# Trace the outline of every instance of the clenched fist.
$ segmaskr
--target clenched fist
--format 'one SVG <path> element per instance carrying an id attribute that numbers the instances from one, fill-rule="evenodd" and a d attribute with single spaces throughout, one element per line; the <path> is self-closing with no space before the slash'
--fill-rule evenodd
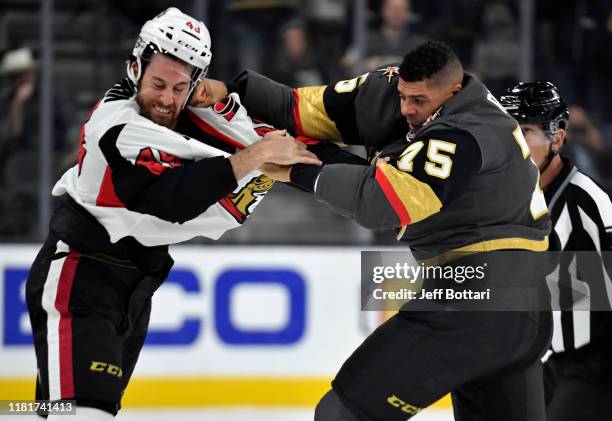
<path id="1" fill-rule="evenodd" d="M 196 87 L 191 97 L 190 104 L 192 106 L 203 108 L 209 107 L 227 96 L 228 92 L 226 85 L 220 81 L 212 79 L 203 79 Z"/>

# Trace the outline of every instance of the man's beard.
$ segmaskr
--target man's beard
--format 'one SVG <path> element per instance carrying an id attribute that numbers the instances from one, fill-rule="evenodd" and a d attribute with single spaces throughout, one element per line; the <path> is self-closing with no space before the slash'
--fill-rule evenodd
<path id="1" fill-rule="evenodd" d="M 141 110 L 141 114 L 150 120 L 158 124 L 171 129 L 174 129 L 177 123 L 178 119 L 178 115 L 175 114 L 175 110 L 173 109 L 171 114 L 167 116 L 163 116 L 158 114 L 153 110 L 154 102 L 149 102 L 147 105 L 138 94 L 135 99 Z"/>

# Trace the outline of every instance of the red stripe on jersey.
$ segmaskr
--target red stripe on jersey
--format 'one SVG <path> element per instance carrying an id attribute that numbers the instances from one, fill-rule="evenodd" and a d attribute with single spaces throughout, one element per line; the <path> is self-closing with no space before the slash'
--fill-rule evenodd
<path id="1" fill-rule="evenodd" d="M 242 214 L 236 207 L 236 206 L 229 197 L 224 197 L 217 202 L 236 219 L 236 221 L 242 224 L 246 219 L 245 215 Z"/>
<path id="2" fill-rule="evenodd" d="M 312 145 L 317 144 L 321 141 L 305 136 L 298 136 L 297 135 L 296 140 L 307 145 Z"/>
<path id="3" fill-rule="evenodd" d="M 78 170 L 78 174 L 80 177 L 82 168 L 83 161 L 87 151 L 84 146 L 85 140 L 85 125 L 81 126 L 80 139 L 78 154 L 77 160 Z"/>
<path id="4" fill-rule="evenodd" d="M 77 158 L 78 170 L 78 175 L 80 176 L 82 168 L 82 163 L 87 151 L 84 147 L 85 141 L 85 125 L 89 120 L 94 112 L 98 107 L 102 101 L 100 98 L 94 106 L 89 113 L 86 119 L 85 124 L 82 125 L 80 135 L 80 140 L 78 154 Z"/>
<path id="5" fill-rule="evenodd" d="M 74 397 L 73 357 L 72 350 L 72 315 L 69 307 L 71 292 L 80 255 L 77 251 L 71 249 L 63 264 L 58 283 L 57 292 L 55 302 L 55 307 L 60 314 L 59 329 L 59 358 L 61 399 L 65 399 Z"/>
<path id="6" fill-rule="evenodd" d="M 300 116 L 299 111 L 299 96 L 298 91 L 297 89 L 293 89 L 293 94 L 295 102 L 294 106 L 292 111 L 295 125 L 295 130 L 297 135 L 304 135 Z"/>
<path id="7" fill-rule="evenodd" d="M 239 149 L 243 149 L 247 147 L 236 140 L 220 132 L 212 126 L 203 120 L 198 117 L 194 112 L 190 110 L 186 110 L 189 118 L 203 131 L 221 140 L 226 142 Z"/>
<path id="8" fill-rule="evenodd" d="M 103 180 L 100 187 L 98 196 L 96 200 L 96 206 L 115 207 L 125 207 L 124 203 L 117 197 L 114 186 L 112 180 L 112 172 L 109 166 L 107 166 L 104 175 Z"/>
<path id="9" fill-rule="evenodd" d="M 375 178 L 398 217 L 402 226 L 410 224 L 411 220 L 410 216 L 404 205 L 399 197 L 396 193 L 391 184 L 382 171 L 378 167 L 375 174 Z"/>

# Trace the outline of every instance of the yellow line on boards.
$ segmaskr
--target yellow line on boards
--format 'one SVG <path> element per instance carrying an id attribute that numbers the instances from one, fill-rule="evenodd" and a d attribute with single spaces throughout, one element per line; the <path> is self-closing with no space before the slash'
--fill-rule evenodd
<path id="1" fill-rule="evenodd" d="M 306 378 L 289 377 L 285 378 L 253 377 L 133 377 L 122 400 L 122 408 L 169 407 L 211 407 L 228 406 L 273 407 L 283 406 L 314 407 L 318 401 L 330 388 L 330 378 Z M 34 398 L 35 386 L 33 378 L 0 378 L 0 400 L 29 400 Z M 433 408 L 452 409 L 450 397 L 447 395 L 432 406 Z"/>

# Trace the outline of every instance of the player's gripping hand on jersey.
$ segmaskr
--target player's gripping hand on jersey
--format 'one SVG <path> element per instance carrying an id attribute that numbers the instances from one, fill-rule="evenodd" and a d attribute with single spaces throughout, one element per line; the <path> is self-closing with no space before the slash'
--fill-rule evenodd
<path id="1" fill-rule="evenodd" d="M 250 172 L 260 168 L 265 164 L 274 164 L 284 166 L 300 163 L 307 164 L 322 165 L 322 163 L 315 154 L 307 150 L 306 145 L 291 136 L 287 135 L 286 130 L 276 130 L 266 134 L 261 141 L 229 157 L 235 177 L 238 180 L 245 176 Z"/>
<path id="2" fill-rule="evenodd" d="M 236 179 L 255 169 L 265 172 L 269 172 L 275 180 L 288 182 L 291 165 L 299 163 L 323 165 L 316 155 L 308 151 L 304 143 L 297 141 L 284 130 L 277 130 L 266 134 L 262 141 L 230 157 Z M 228 94 L 228 90 L 224 82 L 212 79 L 204 79 L 199 83 L 191 97 L 190 105 L 197 107 L 206 108 L 225 98 Z"/>

